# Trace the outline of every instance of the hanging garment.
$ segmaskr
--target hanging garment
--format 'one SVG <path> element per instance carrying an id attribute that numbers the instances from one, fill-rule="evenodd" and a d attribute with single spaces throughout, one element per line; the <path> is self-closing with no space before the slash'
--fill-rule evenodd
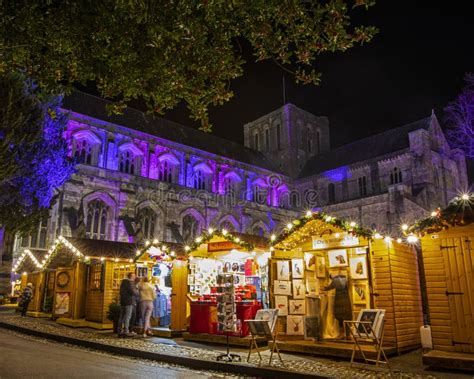
<path id="1" fill-rule="evenodd" d="M 332 281 L 324 290 L 336 289 L 334 308 L 334 316 L 337 320 L 341 322 L 345 320 L 352 320 L 352 308 L 349 295 L 348 288 L 348 283 L 346 275 L 338 275 L 333 277 Z"/>
<path id="2" fill-rule="evenodd" d="M 159 293 L 156 298 L 155 297 L 154 304 L 153 317 L 156 317 L 161 318 L 166 316 L 168 312 L 167 299 L 166 295 L 163 293 Z"/>

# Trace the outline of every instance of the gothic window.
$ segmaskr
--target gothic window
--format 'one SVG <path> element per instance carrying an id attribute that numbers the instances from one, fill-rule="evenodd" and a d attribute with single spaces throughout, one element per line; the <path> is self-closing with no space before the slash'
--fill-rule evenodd
<path id="1" fill-rule="evenodd" d="M 321 144 L 320 139 L 320 132 L 318 131 L 317 130 L 315 135 L 316 143 L 316 153 L 320 153 L 321 146 L 319 145 Z"/>
<path id="2" fill-rule="evenodd" d="M 169 183 L 172 183 L 173 179 L 173 165 L 167 160 L 162 160 L 159 166 L 158 173 L 158 180 Z"/>
<path id="3" fill-rule="evenodd" d="M 253 201 L 259 204 L 266 204 L 267 198 L 267 189 L 256 184 L 253 187 Z"/>
<path id="4" fill-rule="evenodd" d="M 103 240 L 107 238 L 107 223 L 108 221 L 109 207 L 102 201 L 98 199 L 93 201 L 88 204 L 87 213 L 87 219 L 86 234 L 87 238 L 94 239 L 99 239 Z"/>
<path id="5" fill-rule="evenodd" d="M 238 191 L 238 182 L 237 182 L 230 177 L 226 177 L 224 180 L 224 193 L 226 197 L 227 198 L 234 199 L 237 197 Z"/>
<path id="6" fill-rule="evenodd" d="M 200 170 L 196 170 L 194 174 L 194 180 L 193 187 L 198 190 L 206 190 L 208 186 L 208 175 L 204 173 L 204 172 Z"/>
<path id="7" fill-rule="evenodd" d="M 130 150 L 124 150 L 120 155 L 119 167 L 119 171 L 122 172 L 133 175 L 135 174 L 135 158 L 133 154 Z"/>
<path id="8" fill-rule="evenodd" d="M 366 176 L 361 176 L 363 177 L 359 177 L 358 180 L 359 194 L 361 197 L 366 196 L 367 196 L 367 181 Z"/>
<path id="9" fill-rule="evenodd" d="M 277 144 L 277 149 L 279 150 L 281 147 L 281 125 L 279 124 L 277 124 L 276 128 Z"/>
<path id="10" fill-rule="evenodd" d="M 269 129 L 266 129 L 265 132 L 265 137 L 266 151 L 270 151 L 270 134 Z"/>
<path id="11" fill-rule="evenodd" d="M 308 138 L 307 143 L 307 145 L 308 153 L 312 153 L 312 142 L 311 138 Z"/>
<path id="12" fill-rule="evenodd" d="M 393 168 L 390 174 L 390 183 L 391 185 L 401 183 L 402 181 L 402 172 L 399 168 L 395 167 L 396 168 Z"/>
<path id="13" fill-rule="evenodd" d="M 259 136 L 257 132 L 254 136 L 254 146 L 256 150 L 259 150 Z"/>
<path id="14" fill-rule="evenodd" d="M 21 247 L 30 248 L 45 249 L 46 247 L 47 225 L 47 221 L 41 221 L 37 229 L 33 230 L 29 235 L 26 235 L 21 238 Z"/>
<path id="15" fill-rule="evenodd" d="M 92 164 L 92 146 L 85 139 L 81 141 L 76 141 L 74 156 L 75 159 L 78 164 L 88 164 L 88 165 Z"/>
<path id="16" fill-rule="evenodd" d="M 330 203 L 334 203 L 336 200 L 335 187 L 334 183 L 329 183 L 328 188 L 328 202 Z"/>
<path id="17" fill-rule="evenodd" d="M 308 126 L 307 131 L 307 151 L 308 153 L 312 153 L 313 148 L 312 143 L 312 133 L 310 128 Z"/>
<path id="18" fill-rule="evenodd" d="M 264 229 L 263 228 L 259 226 L 255 226 L 252 231 L 252 234 L 257 236 L 264 237 L 265 233 Z"/>
<path id="19" fill-rule="evenodd" d="M 183 217 L 182 226 L 182 234 L 184 241 L 188 243 L 194 241 L 194 239 L 198 236 L 199 228 L 199 224 L 195 217 L 193 215 L 189 214 Z"/>
<path id="20" fill-rule="evenodd" d="M 155 229 L 157 220 L 157 216 L 156 212 L 152 209 L 147 207 L 140 210 L 139 214 L 139 218 L 141 225 L 144 239 L 155 239 Z"/>

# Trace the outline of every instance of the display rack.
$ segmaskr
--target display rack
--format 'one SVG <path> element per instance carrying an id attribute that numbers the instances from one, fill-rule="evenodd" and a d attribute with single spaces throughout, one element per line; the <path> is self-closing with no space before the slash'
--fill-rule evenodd
<path id="1" fill-rule="evenodd" d="M 217 276 L 217 303 L 218 331 L 226 335 L 226 344 L 227 350 L 225 354 L 221 354 L 215 358 L 219 361 L 225 361 L 230 362 L 237 361 L 241 361 L 240 355 L 230 353 L 229 338 L 230 333 L 235 333 L 236 329 L 236 312 L 235 295 L 234 274 L 232 273 L 222 273 Z"/>

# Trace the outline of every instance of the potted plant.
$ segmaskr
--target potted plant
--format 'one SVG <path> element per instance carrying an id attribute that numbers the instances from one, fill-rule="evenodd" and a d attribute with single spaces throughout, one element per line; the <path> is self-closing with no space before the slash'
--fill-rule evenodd
<path id="1" fill-rule="evenodd" d="M 113 329 L 114 333 L 118 333 L 118 329 L 119 325 L 118 326 L 120 314 L 120 305 L 117 300 L 114 300 L 113 302 L 109 304 L 107 315 L 108 320 L 112 321 L 113 323 Z"/>

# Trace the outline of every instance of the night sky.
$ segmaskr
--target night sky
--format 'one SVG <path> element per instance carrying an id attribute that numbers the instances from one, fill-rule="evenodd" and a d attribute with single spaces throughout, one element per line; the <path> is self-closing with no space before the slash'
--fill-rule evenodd
<path id="1" fill-rule="evenodd" d="M 442 109 L 462 89 L 464 72 L 474 71 L 474 52 L 471 39 L 473 31 L 469 2 L 398 1 L 378 0 L 377 4 L 366 11 L 361 10 L 353 13 L 354 22 L 377 26 L 381 30 L 371 43 L 342 53 L 323 55 L 315 67 L 323 73 L 321 86 L 297 85 L 291 76 L 286 74 L 286 100 L 312 113 L 329 116 L 332 147 L 388 129 L 396 127 L 428 116 L 433 108 L 442 122 Z M 232 86 L 235 96 L 229 103 L 211 110 L 211 121 L 214 125 L 214 134 L 239 142 L 243 141 L 242 125 L 283 105 L 282 92 L 282 79 L 283 71 L 271 62 L 251 63 L 251 52 L 247 50 L 244 76 L 235 81 Z M 190 126 L 197 125 L 190 120 L 184 107 L 169 112 L 165 117 Z"/>

